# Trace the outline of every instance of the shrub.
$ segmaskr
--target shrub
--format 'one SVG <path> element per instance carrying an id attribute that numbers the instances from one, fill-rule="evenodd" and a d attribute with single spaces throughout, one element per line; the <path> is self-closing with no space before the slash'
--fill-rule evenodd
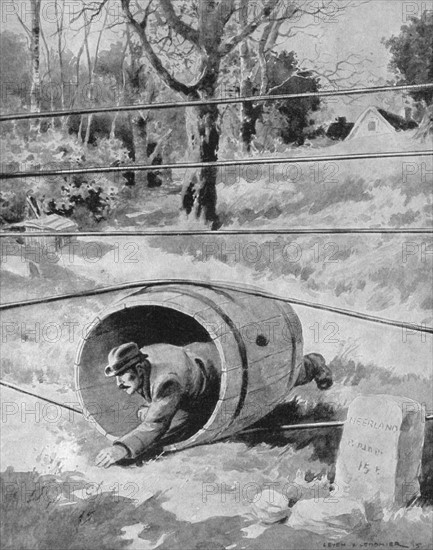
<path id="1" fill-rule="evenodd" d="M 108 219 L 116 205 L 119 188 L 126 180 L 119 173 L 103 175 L 96 173 L 74 175 L 27 178 L 20 182 L 20 192 L 16 192 L 17 184 L 16 179 L 5 180 L 4 190 L 0 196 L 0 223 L 11 223 L 23 220 L 25 215 L 25 193 L 30 193 L 38 199 L 45 214 L 54 213 L 73 218 L 82 230 Z M 65 131 L 51 128 L 43 132 L 27 125 L 17 125 L 2 136 L 1 141 L 5 171 L 46 170 L 121 165 L 129 160 L 127 150 L 118 139 L 101 139 L 95 145 L 86 147 L 75 136 L 69 135 Z"/>

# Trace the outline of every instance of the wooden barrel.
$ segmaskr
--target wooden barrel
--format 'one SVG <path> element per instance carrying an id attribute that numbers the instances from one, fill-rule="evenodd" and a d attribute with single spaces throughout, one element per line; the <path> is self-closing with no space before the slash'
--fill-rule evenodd
<path id="1" fill-rule="evenodd" d="M 139 347 L 159 343 L 166 343 L 182 346 L 195 342 L 208 342 L 215 346 L 220 358 L 220 384 L 219 399 L 213 412 L 204 426 L 189 439 L 170 445 L 167 450 L 177 450 L 198 444 L 212 442 L 234 434 L 263 418 L 287 398 L 295 383 L 303 360 L 303 345 L 301 324 L 291 305 L 274 300 L 212 286 L 168 284 L 163 286 L 146 287 L 122 299 L 94 319 L 79 345 L 75 364 L 76 386 L 86 416 L 107 438 L 113 441 L 138 426 L 137 410 L 142 404 L 142 398 L 119 391 L 114 380 L 105 377 L 104 372 L 108 354 L 112 347 L 134 340 Z"/>

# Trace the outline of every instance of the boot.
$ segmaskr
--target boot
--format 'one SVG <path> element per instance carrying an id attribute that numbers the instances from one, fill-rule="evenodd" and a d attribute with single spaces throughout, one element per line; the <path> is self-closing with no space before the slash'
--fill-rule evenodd
<path id="1" fill-rule="evenodd" d="M 297 386 L 306 384 L 314 380 L 317 386 L 321 390 L 325 390 L 330 388 L 333 383 L 331 370 L 327 366 L 324 358 L 322 355 L 315 353 L 304 356 L 304 362 L 295 385 Z"/>

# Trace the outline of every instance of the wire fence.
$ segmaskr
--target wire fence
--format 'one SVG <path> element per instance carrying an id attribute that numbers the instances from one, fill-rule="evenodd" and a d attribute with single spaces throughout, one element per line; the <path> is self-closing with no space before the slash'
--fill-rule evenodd
<path id="1" fill-rule="evenodd" d="M 190 285 L 210 289 L 216 288 L 238 292 L 253 296 L 266 298 L 285 303 L 298 305 L 317 310 L 325 311 L 378 324 L 429 334 L 433 334 L 433 327 L 384 318 L 350 310 L 307 301 L 290 297 L 285 297 L 240 283 L 235 284 L 222 281 L 203 282 L 198 280 L 176 279 L 159 279 L 146 281 L 136 281 L 92 289 L 88 290 L 14 302 L 7 302 L 0 305 L 0 311 L 5 311 L 23 307 L 52 303 L 69 299 L 73 299 L 100 295 L 114 292 L 139 288 L 144 289 L 168 285 Z"/>
<path id="2" fill-rule="evenodd" d="M 227 160 L 212 162 L 197 162 L 155 165 L 139 165 L 107 166 L 84 168 L 72 168 L 60 170 L 37 170 L 18 172 L 0 173 L 0 179 L 15 179 L 19 178 L 60 176 L 80 174 L 173 169 L 191 169 L 196 168 L 245 166 L 263 164 L 327 162 L 376 159 L 423 157 L 433 155 L 430 149 L 420 151 L 409 151 L 300 157 L 290 158 L 273 157 L 254 159 Z M 378 234 L 382 233 L 395 234 L 429 234 L 433 232 L 430 228 L 399 229 L 395 228 L 341 228 L 325 229 L 304 228 L 300 229 L 242 230 L 226 230 L 216 232 L 193 230 L 151 230 L 131 232 L 98 232 L 98 236 L 110 236 L 122 234 L 127 237 L 131 234 L 153 236 L 207 235 L 272 234 Z M 281 99 L 293 99 L 303 97 L 311 97 L 386 92 L 402 90 L 411 91 L 433 88 L 432 82 L 414 86 L 392 86 L 334 91 L 326 91 L 303 94 L 287 94 L 279 96 L 260 96 L 237 98 L 224 98 L 199 102 L 195 101 L 109 108 L 112 112 L 120 110 L 170 108 L 197 105 L 206 105 L 216 103 L 239 103 L 247 101 L 275 101 Z M 433 328 L 385 319 L 365 314 L 299 300 L 284 298 L 257 290 L 253 292 L 244 289 L 245 292 L 323 310 L 382 324 L 433 334 Z M 130 283 L 75 293 L 10 303 L 0 305 L 0 310 L 9 310 L 14 308 L 53 302 L 60 300 L 94 295 L 142 286 L 153 286 L 168 283 L 160 280 L 158 281 L 145 281 Z M 46 116 L 63 116 L 74 111 L 66 111 L 46 113 L 30 113 L 2 116 L 0 121 L 29 118 L 37 118 L 41 115 Z M 75 233 L 42 231 L 37 232 L 38 236 L 73 236 Z M 22 237 L 24 233 L 2 232 L 0 237 Z M 201 282 L 176 280 L 176 284 L 190 284 L 205 285 Z M 95 236 L 95 232 L 78 232 L 79 236 Z M 86 112 L 103 112 L 99 109 Z M 224 287 L 233 289 L 233 284 Z"/>
<path id="3" fill-rule="evenodd" d="M 178 229 L 161 230 L 157 229 L 137 230 L 88 231 L 67 232 L 65 231 L 40 231 L 27 233 L 22 231 L 0 231 L 0 238 L 29 239 L 52 237 L 76 238 L 81 237 L 105 238 L 116 237 L 163 237 L 167 236 L 176 237 L 199 236 L 254 236 L 293 235 L 297 236 L 308 235 L 385 235 L 433 235 L 433 228 L 409 228 L 405 229 L 397 228 L 285 228 L 263 229 L 240 229 L 226 229 L 212 230 L 208 229 L 196 230 L 185 230 Z"/>
<path id="4" fill-rule="evenodd" d="M 240 104 L 250 102 L 265 102 L 289 100 L 308 98 L 313 98 L 370 94 L 402 91 L 407 92 L 412 92 L 433 89 L 433 83 L 422 83 L 424 84 L 410 85 L 366 87 L 336 90 L 325 90 L 314 92 L 309 92 L 285 94 L 231 97 L 223 98 L 224 97 L 205 100 L 196 100 L 172 102 L 149 103 L 121 106 L 117 106 L 56 110 L 33 113 L 17 113 L 0 116 L 0 122 L 69 116 L 72 115 L 80 115 L 147 110 L 157 110 L 214 105 Z"/>
<path id="5" fill-rule="evenodd" d="M 410 92 L 433 89 L 433 83 L 414 85 L 369 87 L 361 88 L 263 96 L 233 97 L 173 102 L 59 110 L 34 113 L 14 113 L 0 116 L 0 122 L 6 122 L 101 113 L 160 110 L 178 108 L 292 100 L 296 99 L 344 96 L 395 92 L 399 91 Z M 87 168 L 70 168 L 55 170 L 33 170 L 18 172 L 0 172 L 0 180 L 34 177 L 46 177 L 98 173 L 115 173 L 143 171 L 191 169 L 213 167 L 227 167 L 285 163 L 285 164 L 360 160 L 423 157 L 432 155 L 431 149 L 421 151 L 409 151 L 286 158 L 277 157 L 254 159 L 226 160 L 214 162 L 195 162 L 172 164 L 150 165 L 99 166 Z M 38 236 L 63 236 L 102 237 L 139 235 L 154 236 L 230 235 L 275 234 L 299 235 L 306 234 L 431 234 L 433 230 L 428 228 L 399 229 L 395 228 L 334 228 L 330 229 L 298 228 L 300 229 L 234 230 L 221 230 L 216 232 L 193 230 L 156 230 L 134 231 L 84 232 L 73 233 L 41 231 Z M 263 297 L 359 319 L 365 321 L 424 333 L 433 334 L 433 328 L 421 325 L 383 318 L 363 313 L 292 298 L 286 298 L 261 290 L 225 283 L 218 283 L 219 288 L 244 292 L 251 295 Z M 130 289 L 171 284 L 195 285 L 209 287 L 217 285 L 198 281 L 187 281 L 179 279 L 152 281 L 138 281 L 67 294 L 7 303 L 0 305 L 1 311 L 56 302 L 63 300 L 93 296 Z M 278 430 L 283 431 L 305 429 L 338 428 L 344 426 L 344 421 L 330 421 L 325 422 L 279 426 Z M 82 411 L 1 380 L 0 385 L 83 415 Z M 14 232 L 2 232 L 0 237 L 35 237 Z M 269 431 L 269 428 L 256 428 L 242 432 L 246 435 L 262 431 Z M 433 420 L 433 415 L 427 415 L 425 420 Z"/>
<path id="6" fill-rule="evenodd" d="M 307 423 L 300 423 L 289 425 L 276 425 L 272 428 L 266 427 L 261 427 L 245 429 L 235 435 L 241 436 L 250 435 L 258 433 L 269 432 L 273 433 L 302 430 L 312 430 L 321 429 L 340 428 L 344 427 L 346 421 L 342 420 L 336 421 L 313 422 Z M 21 394 L 30 396 L 41 400 L 64 409 L 81 415 L 87 417 L 91 417 L 91 415 L 86 411 L 75 408 L 55 400 L 45 397 L 40 394 L 26 390 L 21 387 L 6 381 L 0 379 L 0 386 L 5 387 Z M 433 414 L 425 414 L 425 421 L 433 421 Z M 231 439 L 236 436 L 230 436 Z"/>
<path id="7" fill-rule="evenodd" d="M 399 158 L 429 157 L 433 154 L 430 149 L 420 151 L 410 151 L 298 157 L 276 157 L 254 158 L 208 162 L 171 163 L 156 165 L 143 165 L 99 166 L 83 168 L 79 167 L 62 169 L 0 172 L 0 180 L 66 176 L 71 175 L 103 173 L 118 173 L 163 170 L 183 170 L 212 167 L 236 167 L 241 166 L 310 163 Z M 229 98 L 221 98 L 204 101 L 190 101 L 159 103 L 85 109 L 52 111 L 41 113 L 19 113 L 0 116 L 0 122 L 5 121 L 64 116 L 74 114 L 89 114 L 101 112 L 114 112 L 147 109 L 151 110 L 215 104 L 233 104 L 251 101 L 272 101 L 305 98 L 379 93 L 401 91 L 409 92 L 425 90 L 433 88 L 433 82 L 416 85 L 386 86 L 301 93 L 266 96 L 256 96 Z M 287 234 L 387 234 L 428 234 L 433 231 L 429 228 L 414 228 L 410 229 L 388 228 L 334 228 L 330 229 L 296 228 L 291 229 L 279 228 L 266 230 L 254 229 L 221 230 L 211 233 L 220 235 Z M 211 232 L 204 230 L 150 230 L 97 232 L 76 232 L 76 236 L 92 236 L 107 237 L 115 235 L 120 236 L 181 236 L 206 235 Z M 61 232 L 38 231 L 39 237 L 70 236 L 70 234 Z M 0 237 L 16 237 L 15 232 L 0 232 Z M 21 232 L 20 236 L 24 238 L 30 237 Z"/>
<path id="8" fill-rule="evenodd" d="M 226 160 L 211 162 L 199 162 L 177 163 L 150 165 L 140 165 L 98 166 L 86 168 L 73 168 L 54 170 L 34 170 L 19 172 L 0 172 L 0 180 L 11 179 L 17 179 L 33 177 L 47 177 L 99 173 L 113 173 L 139 171 L 171 170 L 192 169 L 214 167 L 229 167 L 259 165 L 264 164 L 270 165 L 279 164 L 298 164 L 324 162 L 351 161 L 373 159 L 411 158 L 416 157 L 432 157 L 433 150 L 421 150 L 419 151 L 405 151 L 374 153 L 358 153 L 354 154 L 299 157 L 275 157 L 253 158 L 234 160 Z"/>

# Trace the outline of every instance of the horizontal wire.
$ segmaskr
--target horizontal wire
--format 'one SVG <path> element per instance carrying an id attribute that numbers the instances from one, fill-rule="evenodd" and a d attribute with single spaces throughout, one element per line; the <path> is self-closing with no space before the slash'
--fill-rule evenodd
<path id="1" fill-rule="evenodd" d="M 16 114 L 0 116 L 0 121 L 46 118 L 76 114 L 88 114 L 100 112 L 116 112 L 146 109 L 162 109 L 215 104 L 232 104 L 250 101 L 258 102 L 302 98 L 375 93 L 400 90 L 411 91 L 433 88 L 433 84 L 409 86 L 394 86 L 280 95 L 276 96 L 256 96 L 241 98 L 229 98 L 204 101 L 192 101 L 173 103 L 162 103 L 91 109 L 83 109 L 33 113 Z M 227 166 L 306 162 L 330 162 L 334 160 L 351 160 L 375 158 L 388 158 L 431 155 L 430 151 L 350 155 L 319 157 L 303 157 L 296 159 L 245 159 L 241 161 L 223 161 L 212 163 L 195 163 L 109 167 L 100 167 L 81 169 L 23 172 L 8 174 L 0 173 L 0 179 L 27 177 L 48 176 L 100 172 L 113 172 L 191 168 L 201 168 L 209 166 Z M 310 303 L 293 299 L 287 299 L 266 293 L 249 291 L 252 295 L 260 295 L 286 302 L 329 311 L 378 323 L 424 332 L 433 333 L 428 327 L 399 322 L 323 305 Z M 336 233 L 426 233 L 432 231 L 427 229 L 394 230 L 366 229 L 321 229 L 317 230 L 304 229 L 300 230 L 225 230 L 214 234 L 271 234 Z M 139 286 L 153 286 L 157 284 L 167 284 L 169 281 L 158 281 L 121 285 L 66 295 L 0 305 L 1 310 L 77 297 L 95 295 Z M 1 385 L 80 414 L 82 411 L 17 387 L 9 383 L 0 381 Z M 342 426 L 344 421 L 327 422 L 280 426 L 279 430 L 307 429 Z M 209 234 L 209 231 L 147 231 L 133 234 L 154 235 L 202 235 Z M 36 236 L 69 236 L 78 234 L 39 232 Z M 260 431 L 269 430 L 264 427 L 242 432 L 246 434 Z M 15 237 L 24 235 L 12 232 L 0 235 Z M 80 232 L 81 236 L 94 236 L 95 232 Z M 176 280 L 176 283 L 197 284 L 197 282 Z M 132 232 L 110 232 L 127 236 Z M 108 236 L 110 233 L 97 232 L 98 236 Z M 426 420 L 433 420 L 433 415 L 426 416 Z"/>
<path id="2" fill-rule="evenodd" d="M 334 427 L 343 427 L 346 421 L 329 421 L 327 422 L 317 422 L 301 424 L 288 425 L 276 426 L 272 428 L 268 428 L 264 427 L 248 429 L 243 431 L 238 435 L 247 435 L 261 432 L 266 431 L 270 432 L 287 431 L 295 430 L 300 429 L 312 429 Z"/>
<path id="3" fill-rule="evenodd" d="M 0 380 L 0 385 L 8 388 L 18 392 L 24 394 L 38 398 L 49 403 L 82 415 L 84 415 L 84 412 L 80 410 L 70 406 L 42 396 L 38 394 L 25 390 L 13 384 Z"/>
<path id="4" fill-rule="evenodd" d="M 281 431 L 290 431 L 304 429 L 319 429 L 335 427 L 343 427 L 346 421 L 326 421 L 324 422 L 302 423 L 291 425 L 276 426 L 272 428 L 261 427 L 243 430 L 227 438 L 227 439 L 231 439 L 237 435 L 247 435 L 265 431 L 275 433 Z M 86 416 L 85 412 L 64 404 L 44 397 L 38 394 L 30 392 L 21 388 L 18 386 L 0 380 L 0 385 L 4 386 L 17 392 L 37 398 L 65 409 Z M 429 414 L 425 416 L 425 421 L 429 421 L 433 420 L 433 414 Z M 95 415 L 87 414 L 91 417 Z"/>
<path id="5" fill-rule="evenodd" d="M 300 423 L 299 424 L 287 425 L 276 426 L 272 428 L 264 427 L 254 428 L 244 430 L 235 435 L 247 435 L 266 431 L 274 433 L 281 431 L 291 431 L 301 429 L 315 429 L 332 428 L 343 427 L 347 421 L 326 421 L 324 422 Z M 425 421 L 429 421 L 433 420 L 433 414 L 429 414 L 425 416 Z"/>
<path id="6" fill-rule="evenodd" d="M 47 111 L 36 113 L 16 113 L 0 116 L 0 122 L 20 120 L 59 117 L 63 116 L 102 113 L 119 112 L 141 110 L 157 110 L 175 108 L 225 104 L 237 104 L 247 102 L 264 102 L 308 98 L 381 93 L 384 92 L 407 91 L 421 91 L 433 88 L 433 83 L 423 83 L 425 84 L 390 86 L 382 86 L 335 90 L 325 90 L 314 92 L 308 92 L 288 94 L 270 95 L 252 96 L 229 98 L 218 98 L 206 100 L 192 100 L 176 102 L 168 102 L 92 108 L 85 108 Z"/>
<path id="7" fill-rule="evenodd" d="M 134 165 L 108 166 L 97 166 L 85 168 L 74 168 L 54 170 L 33 170 L 21 172 L 0 172 L 0 180 L 34 177 L 43 177 L 98 173 L 110 173 L 138 171 L 158 171 L 168 169 L 172 170 L 217 167 L 232 167 L 244 165 L 277 164 L 291 164 L 325 162 L 358 160 L 375 159 L 398 158 L 432 156 L 433 150 L 421 150 L 419 151 L 408 151 L 373 153 L 359 153 L 355 154 L 300 157 L 271 157 L 216 161 L 212 162 L 200 162 L 174 163 L 155 165 Z"/>
<path id="8" fill-rule="evenodd" d="M 23 307 L 51 303 L 68 299 L 93 296 L 125 290 L 129 290 L 137 288 L 142 288 L 146 289 L 151 287 L 168 285 L 172 284 L 177 285 L 188 285 L 204 287 L 212 290 L 218 288 L 271 299 L 285 303 L 297 305 L 323 311 L 334 313 L 353 318 L 361 319 L 365 321 L 424 333 L 433 334 L 433 327 L 398 321 L 379 317 L 363 313 L 306 301 L 294 298 L 285 298 L 263 290 L 254 288 L 238 283 L 237 284 L 222 282 L 206 282 L 194 280 L 178 279 L 159 279 L 148 281 L 138 281 L 114 285 L 72 293 L 13 302 L 8 302 L 0 305 L 0 311 L 5 311 Z"/>
<path id="9" fill-rule="evenodd" d="M 133 236 L 142 237 L 173 236 L 200 236 L 273 235 L 306 235 L 361 234 L 374 235 L 385 234 L 394 235 L 417 234 L 433 234 L 433 228 L 409 228 L 405 229 L 397 228 L 298 228 L 287 229 L 285 228 L 265 229 L 259 229 L 235 229 L 213 230 L 208 229 L 198 230 L 178 230 L 174 229 L 168 230 L 149 229 L 145 230 L 93 231 L 79 231 L 75 232 L 59 231 L 34 231 L 30 232 L 12 231 L 0 231 L 0 238 L 24 238 L 57 237 L 129 237 Z"/>

